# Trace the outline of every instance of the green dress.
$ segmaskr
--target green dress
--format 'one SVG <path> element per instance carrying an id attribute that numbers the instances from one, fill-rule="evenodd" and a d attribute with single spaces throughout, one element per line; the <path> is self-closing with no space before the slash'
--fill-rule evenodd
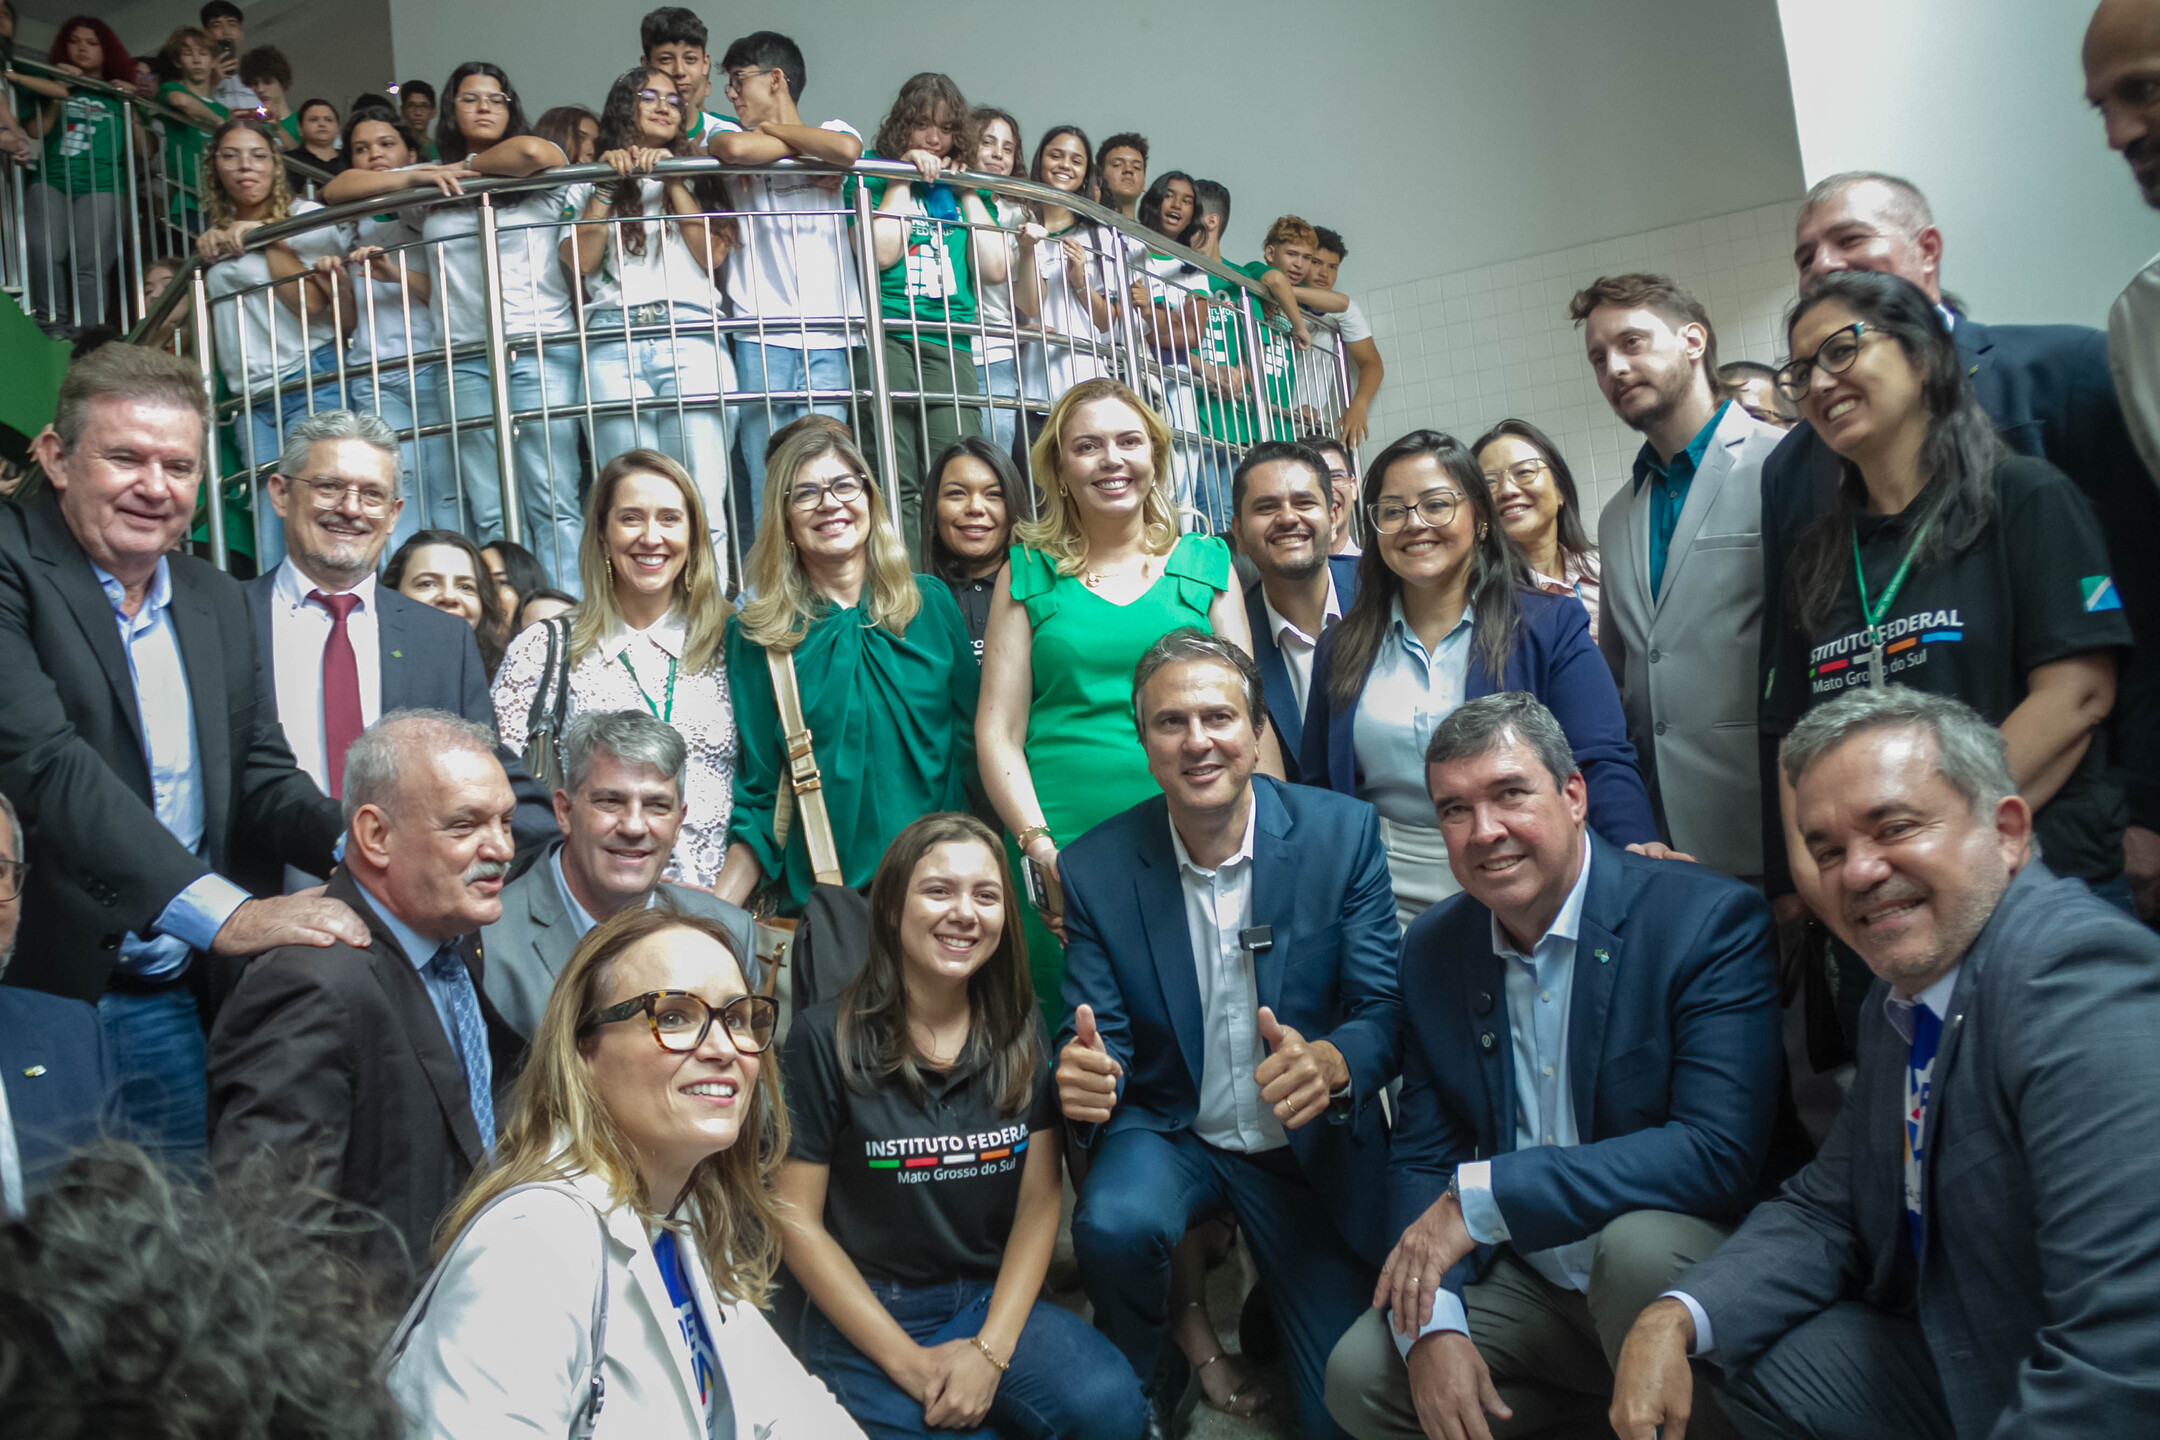
<path id="1" fill-rule="evenodd" d="M 1060 576 L 1051 557 L 1020 545 L 1010 549 L 1010 594 L 1025 608 L 1033 630 L 1031 657 L 1033 686 L 1025 753 L 1039 804 L 1055 843 L 1067 846 L 1097 824 L 1160 793 L 1140 745 L 1132 709 L 1132 676 L 1143 653 L 1165 633 L 1187 626 L 1211 633 L 1210 606 L 1232 583 L 1231 553 L 1221 539 L 1186 535 L 1169 555 L 1164 572 L 1147 592 L 1125 606 L 1096 596 L 1077 576 Z M 1029 907 L 1025 913 L 1034 985 L 1053 1036 L 1063 1021 L 1063 951 Z"/>
<path id="2" fill-rule="evenodd" d="M 943 580 L 916 574 L 922 606 L 902 637 L 868 623 L 858 607 L 831 607 L 813 623 L 794 655 L 797 681 L 845 884 L 858 887 L 869 882 L 891 841 L 907 825 L 929 813 L 969 810 L 969 790 L 975 779 L 974 726 L 979 674 L 964 621 Z M 799 915 L 815 884 L 798 807 L 782 857 L 773 840 L 774 801 L 785 778 L 785 741 L 764 649 L 747 640 L 734 616 L 725 633 L 725 664 L 739 735 L 728 842 L 749 845 L 767 877 L 779 876 L 775 897 L 781 914 Z"/>

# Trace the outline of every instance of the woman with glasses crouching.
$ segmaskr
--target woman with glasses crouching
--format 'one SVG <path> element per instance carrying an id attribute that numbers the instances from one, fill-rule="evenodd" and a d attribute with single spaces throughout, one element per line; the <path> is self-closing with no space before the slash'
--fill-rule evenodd
<path id="1" fill-rule="evenodd" d="M 790 1031 L 782 1062 L 791 1120 L 790 1156 L 777 1174 L 787 1266 L 812 1299 L 800 1346 L 804 1360 L 869 1434 L 882 1440 L 962 1431 L 1050 1440 L 1135 1440 L 1147 1420 L 1139 1381 L 1108 1340 L 1076 1315 L 1038 1298 L 1058 1229 L 1061 1180 L 1060 1120 L 1045 1035 L 1035 1009 L 1015 895 L 1000 840 L 975 817 L 940 813 L 905 827 L 873 880 L 866 968 L 835 998 L 805 1010 Z"/>
<path id="2" fill-rule="evenodd" d="M 723 929 L 706 920 L 658 908 L 622 912 L 588 934 L 558 979 L 538 1028 L 493 1165 L 474 1178 L 443 1224 L 439 1274 L 389 1376 L 411 1440 L 590 1433 L 597 1440 L 710 1440 L 758 1435 L 859 1436 L 857 1428 L 794 1359 L 759 1311 L 774 1270 L 779 1208 L 767 1183 L 788 1142 L 776 1075 L 765 1059 L 778 1012 L 773 999 L 750 993 Z M 604 1292 L 605 1323 L 598 1366 L 592 1356 L 596 1309 Z M 603 1402 L 590 1414 L 596 1373 Z"/>

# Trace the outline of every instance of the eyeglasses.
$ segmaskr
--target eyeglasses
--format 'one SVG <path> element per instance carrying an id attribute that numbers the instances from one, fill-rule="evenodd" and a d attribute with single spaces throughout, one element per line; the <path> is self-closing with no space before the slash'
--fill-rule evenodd
<path id="1" fill-rule="evenodd" d="M 1797 404 L 1803 399 L 1812 383 L 1812 372 L 1817 369 L 1828 375 L 1843 374 L 1851 368 L 1862 346 L 1863 338 L 1868 332 L 1884 333 L 1865 322 L 1855 322 L 1833 332 L 1820 343 L 1812 356 L 1795 358 L 1776 372 L 1774 385 L 1783 396 Z"/>
<path id="2" fill-rule="evenodd" d="M 356 498 L 361 515 L 370 518 L 381 518 L 388 514 L 394 500 L 393 495 L 374 485 L 348 481 L 333 477 L 286 477 L 289 484 L 303 487 L 309 492 L 313 506 L 317 511 L 330 512 L 337 510 L 349 496 Z"/>
<path id="3" fill-rule="evenodd" d="M 777 1021 L 778 1003 L 772 997 L 744 994 L 713 1008 L 695 994 L 674 990 L 648 992 L 597 1012 L 578 1029 L 581 1037 L 603 1025 L 630 1019 L 641 1013 L 648 1018 L 654 1038 L 664 1051 L 688 1053 L 702 1046 L 716 1017 L 721 1019 L 732 1047 L 741 1054 L 760 1054 L 769 1047 Z"/>
<path id="4" fill-rule="evenodd" d="M 753 68 L 729 73 L 723 87 L 724 94 L 738 94 L 753 80 L 768 72 Z"/>
<path id="5" fill-rule="evenodd" d="M 462 92 L 456 98 L 455 103 L 463 107 L 474 109 L 499 107 L 506 109 L 515 102 L 514 92 L 507 91 L 497 92 Z"/>
<path id="6" fill-rule="evenodd" d="M 660 92 L 655 89 L 648 88 L 638 91 L 636 97 L 640 103 L 647 104 L 660 103 L 680 114 L 684 109 L 684 102 L 678 92 Z"/>
<path id="7" fill-rule="evenodd" d="M 1373 506 L 1369 514 L 1374 528 L 1380 534 L 1393 534 L 1405 528 L 1413 509 L 1427 527 L 1438 529 L 1448 525 L 1462 501 L 1463 496 L 1451 491 L 1433 491 L 1423 495 L 1413 507 L 1394 500 L 1383 500 Z"/>
<path id="8" fill-rule="evenodd" d="M 1518 487 L 1526 487 L 1534 483 L 1540 474 L 1551 468 L 1543 459 L 1531 458 L 1519 462 L 1503 471 L 1498 470 L 1482 472 L 1484 481 L 1490 487 L 1499 485 L 1503 478 L 1511 479 Z"/>
<path id="9" fill-rule="evenodd" d="M 28 862 L 0 860 L 0 901 L 12 901 L 21 894 L 24 881 L 31 867 Z"/>
<path id="10" fill-rule="evenodd" d="M 789 494 L 789 504 L 793 510 L 807 512 L 820 508 L 828 495 L 835 501 L 844 504 L 852 502 L 864 493 L 868 483 L 866 477 L 850 475 L 837 478 L 825 484 L 807 483 L 794 487 Z"/>

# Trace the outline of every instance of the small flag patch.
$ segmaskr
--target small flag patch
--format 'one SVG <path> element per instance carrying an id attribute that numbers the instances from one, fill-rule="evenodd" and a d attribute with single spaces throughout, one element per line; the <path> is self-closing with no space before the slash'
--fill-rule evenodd
<path id="1" fill-rule="evenodd" d="M 2111 577 L 2101 575 L 2084 577 L 2079 581 L 2085 612 L 2092 613 L 2123 610 L 2122 602 Z"/>

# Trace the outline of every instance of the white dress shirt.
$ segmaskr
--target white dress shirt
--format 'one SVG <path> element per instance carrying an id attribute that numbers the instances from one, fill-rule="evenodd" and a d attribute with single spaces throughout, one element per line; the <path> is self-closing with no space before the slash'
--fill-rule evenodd
<path id="1" fill-rule="evenodd" d="M 1256 1021 L 1258 1005 L 1252 955 L 1242 947 L 1240 933 L 1251 925 L 1254 841 L 1257 805 L 1251 798 L 1240 850 L 1210 870 L 1193 862 L 1173 822 L 1170 826 L 1201 1002 L 1204 1052 L 1195 1132 L 1202 1141 L 1222 1149 L 1251 1153 L 1276 1149 L 1288 1143 L 1282 1125 L 1263 1100 L 1253 1074 L 1267 1053 Z"/>
<path id="2" fill-rule="evenodd" d="M 331 612 L 306 597 L 321 587 L 301 573 L 288 555 L 274 573 L 271 624 L 277 710 L 296 763 L 327 795 L 329 791 L 325 735 L 323 671 L 324 651 L 333 629 Z M 370 574 L 351 590 L 360 600 L 348 616 L 347 630 L 356 660 L 362 727 L 373 726 L 381 715 L 381 671 L 375 576 Z"/>
<path id="3" fill-rule="evenodd" d="M 1302 714 L 1307 702 L 1314 654 L 1319 636 L 1308 633 L 1280 613 L 1268 598 L 1264 582 L 1261 592 L 1270 634 L 1284 662 L 1290 678 L 1298 710 Z M 1342 611 L 1331 567 L 1322 567 L 1328 579 L 1321 628 L 1322 632 L 1341 617 Z"/>

